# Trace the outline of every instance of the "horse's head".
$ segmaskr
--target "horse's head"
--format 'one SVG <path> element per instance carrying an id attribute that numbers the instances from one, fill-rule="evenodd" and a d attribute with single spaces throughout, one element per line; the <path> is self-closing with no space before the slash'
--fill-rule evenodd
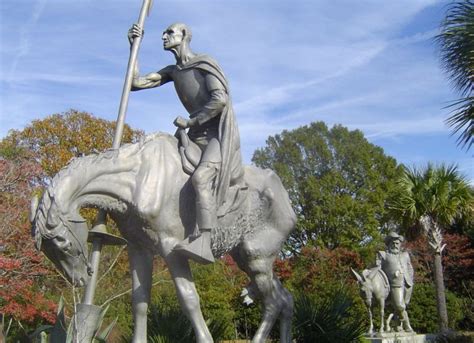
<path id="1" fill-rule="evenodd" d="M 362 276 L 355 271 L 355 270 L 351 268 L 351 269 L 357 280 L 360 288 L 360 292 L 361 296 L 368 307 L 372 306 L 372 296 L 373 298 L 372 289 L 373 291 L 372 283 L 370 279 L 366 277 L 366 271 L 368 271 L 369 270 L 364 270 L 362 274 Z"/>
<path id="2" fill-rule="evenodd" d="M 43 251 L 46 256 L 51 260 L 58 269 L 70 282 L 76 286 L 82 286 L 86 284 L 89 277 L 88 272 L 89 268 L 87 256 L 87 243 L 88 227 L 85 219 L 77 213 L 63 214 L 59 211 L 59 208 L 54 199 L 55 198 L 46 191 L 38 207 L 38 198 L 33 198 L 31 207 L 30 220 L 32 224 L 32 233 L 35 239 L 37 249 Z"/>

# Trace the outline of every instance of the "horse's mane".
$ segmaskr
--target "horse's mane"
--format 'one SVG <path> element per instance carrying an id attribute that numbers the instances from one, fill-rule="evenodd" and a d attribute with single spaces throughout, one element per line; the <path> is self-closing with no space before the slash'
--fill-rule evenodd
<path id="1" fill-rule="evenodd" d="M 176 138 L 167 133 L 157 132 L 158 133 L 149 134 L 139 141 L 134 143 L 128 143 L 123 145 L 117 149 L 108 149 L 102 152 L 97 153 L 93 153 L 89 155 L 71 158 L 68 162 L 53 178 L 50 185 L 47 187 L 53 192 L 50 194 L 54 195 L 54 189 L 58 182 L 78 167 L 78 165 L 87 165 L 100 164 L 102 161 L 117 158 L 121 156 L 127 157 L 134 154 L 138 153 L 149 143 L 160 139 L 167 140 L 171 143 L 175 144 Z"/>
<path id="2" fill-rule="evenodd" d="M 45 190 L 36 212 L 35 219 L 35 223 L 32 234 L 35 238 L 38 248 L 41 243 L 41 237 L 47 235 L 46 225 L 48 213 L 55 197 L 55 191 L 57 187 L 64 178 L 68 176 L 81 167 L 99 164 L 103 161 L 118 158 L 126 158 L 138 153 L 145 148 L 147 144 L 161 140 L 167 141 L 172 144 L 176 145 L 176 138 L 168 133 L 159 132 L 144 136 L 139 142 L 123 144 L 119 149 L 109 149 L 101 152 L 79 157 L 73 157 L 53 178 Z"/>

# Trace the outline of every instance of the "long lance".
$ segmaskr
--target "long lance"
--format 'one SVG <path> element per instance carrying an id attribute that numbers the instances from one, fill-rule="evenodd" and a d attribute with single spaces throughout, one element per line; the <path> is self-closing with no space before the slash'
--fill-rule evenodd
<path id="1" fill-rule="evenodd" d="M 139 48 L 142 38 L 141 36 L 134 38 L 130 52 L 128 66 L 124 84 L 122 94 L 119 110 L 116 129 L 114 138 L 113 143 L 113 149 L 118 149 L 120 146 L 122 137 L 125 118 L 126 113 L 128 106 L 128 102 L 133 78 L 133 74 L 137 59 Z M 153 0 L 144 0 L 142 6 L 137 24 L 143 29 L 144 28 L 145 18 L 150 12 Z"/>
<path id="2" fill-rule="evenodd" d="M 86 287 L 83 298 L 83 304 L 92 305 L 97 282 L 100 254 L 103 244 L 118 245 L 124 244 L 118 237 L 108 234 L 105 227 L 106 219 L 106 211 L 100 210 L 97 216 L 94 228 L 89 233 L 89 240 L 92 244 L 92 250 L 90 259 L 91 271 L 91 278 Z M 137 59 L 140 44 L 142 36 L 134 38 L 130 51 L 129 61 L 121 98 L 114 139 L 112 146 L 113 149 L 118 149 L 121 143 L 125 119 L 132 82 L 134 69 Z M 150 12 L 153 0 L 143 0 L 143 2 L 137 24 L 143 29 L 146 17 Z"/>

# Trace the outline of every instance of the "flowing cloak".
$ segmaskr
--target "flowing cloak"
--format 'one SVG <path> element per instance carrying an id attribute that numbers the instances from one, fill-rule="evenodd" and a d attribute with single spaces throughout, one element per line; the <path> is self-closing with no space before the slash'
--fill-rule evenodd
<path id="1" fill-rule="evenodd" d="M 243 174 L 241 158 L 239 131 L 235 117 L 228 85 L 226 78 L 222 70 L 217 63 L 210 57 L 206 55 L 197 55 L 180 68 L 181 70 L 196 69 L 203 71 L 212 75 L 220 81 L 224 87 L 228 97 L 226 104 L 220 115 L 218 133 L 218 137 L 220 144 L 222 162 L 217 182 L 216 193 L 217 206 L 219 207 L 224 203 L 227 190 L 233 182 L 237 181 Z"/>

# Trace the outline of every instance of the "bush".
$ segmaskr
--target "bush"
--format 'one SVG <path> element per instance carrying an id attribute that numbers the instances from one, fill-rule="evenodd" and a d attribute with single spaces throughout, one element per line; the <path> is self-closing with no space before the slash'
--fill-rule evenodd
<path id="1" fill-rule="evenodd" d="M 415 284 L 411 301 L 408 308 L 408 312 L 412 326 L 416 332 L 425 333 L 437 332 L 438 328 L 438 317 L 437 312 L 435 286 L 429 283 L 422 283 L 420 284 Z M 460 299 L 453 293 L 449 291 L 446 291 L 446 295 L 447 309 L 449 317 L 449 327 L 452 329 L 457 329 L 459 323 L 463 317 Z"/>
<path id="2" fill-rule="evenodd" d="M 296 297 L 294 317 L 294 331 L 296 342 L 300 343 L 319 342 L 339 342 L 341 343 L 357 341 L 362 335 L 365 330 L 365 322 L 363 318 L 353 318 L 350 312 L 353 302 L 350 294 L 345 288 L 340 288 L 333 296 L 322 301 L 317 301 L 304 293 Z"/>

